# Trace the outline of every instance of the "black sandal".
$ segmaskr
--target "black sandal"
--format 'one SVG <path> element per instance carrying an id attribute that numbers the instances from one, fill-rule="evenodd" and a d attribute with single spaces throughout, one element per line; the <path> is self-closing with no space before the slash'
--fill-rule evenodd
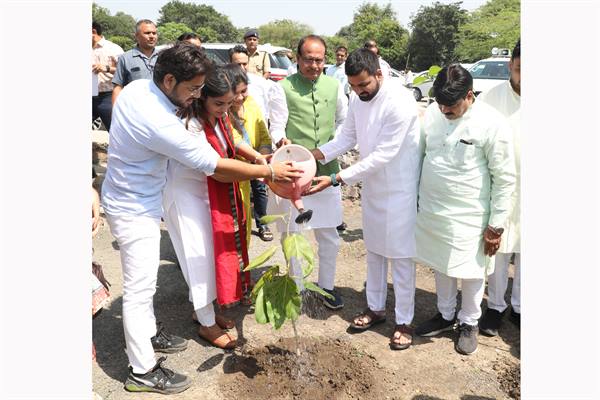
<path id="1" fill-rule="evenodd" d="M 390 348 L 393 350 L 403 350 L 408 348 L 412 345 L 413 337 L 413 329 L 404 323 L 400 325 L 396 325 L 393 333 L 390 339 Z M 409 343 L 402 344 L 395 342 L 395 336 L 396 332 L 403 334 L 410 335 L 411 338 Z"/>
<path id="2" fill-rule="evenodd" d="M 379 315 L 374 312 L 368 308 L 361 313 L 356 315 L 350 325 L 350 328 L 360 331 L 364 331 L 370 328 L 374 325 L 382 323 L 386 321 L 385 315 Z M 365 324 L 359 325 L 354 322 L 356 319 L 360 318 L 361 320 L 366 317 L 369 318 L 369 322 Z"/>
<path id="3" fill-rule="evenodd" d="M 271 231 L 270 231 L 268 227 L 261 227 L 260 229 L 259 227 L 258 234 L 259 238 L 263 241 L 268 242 L 273 240 L 273 235 Z"/>

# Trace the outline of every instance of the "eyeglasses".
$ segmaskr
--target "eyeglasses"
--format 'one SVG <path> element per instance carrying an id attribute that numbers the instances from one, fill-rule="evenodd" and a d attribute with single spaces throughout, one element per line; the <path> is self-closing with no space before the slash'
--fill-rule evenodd
<path id="1" fill-rule="evenodd" d="M 319 65 L 323 64 L 325 60 L 324 59 L 308 58 L 307 58 L 303 56 L 300 57 L 305 63 L 310 64 L 315 63 L 318 65 Z"/>
<path id="2" fill-rule="evenodd" d="M 202 88 L 204 87 L 204 84 L 203 84 L 198 87 L 193 88 L 187 87 L 186 88 L 192 96 L 197 97 L 201 95 Z"/>

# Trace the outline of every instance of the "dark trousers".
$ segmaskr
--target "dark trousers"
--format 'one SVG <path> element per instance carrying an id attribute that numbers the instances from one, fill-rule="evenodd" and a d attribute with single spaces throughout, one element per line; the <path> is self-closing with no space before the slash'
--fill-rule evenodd
<path id="1" fill-rule="evenodd" d="M 254 208 L 254 216 L 257 229 L 265 226 L 259 222 L 260 218 L 266 215 L 267 205 L 268 199 L 267 188 L 265 184 L 257 180 L 251 180 L 251 185 Z"/>
<path id="2" fill-rule="evenodd" d="M 111 129 L 110 128 L 112 112 L 112 92 L 102 92 L 97 96 L 92 96 L 92 121 L 100 117 L 103 123 L 107 130 Z"/>

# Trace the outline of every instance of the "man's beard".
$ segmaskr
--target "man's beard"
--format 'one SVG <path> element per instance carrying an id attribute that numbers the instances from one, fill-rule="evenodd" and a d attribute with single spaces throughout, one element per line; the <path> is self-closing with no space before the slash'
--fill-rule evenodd
<path id="1" fill-rule="evenodd" d="M 377 94 L 380 89 L 380 85 L 379 81 L 377 81 L 377 85 L 374 91 L 373 92 L 366 95 L 361 94 L 359 95 L 358 96 L 361 101 L 367 102 L 373 99 Z"/>
<path id="2" fill-rule="evenodd" d="M 183 108 L 188 107 L 184 104 L 173 95 L 175 91 L 175 89 L 174 89 L 169 93 L 165 93 L 165 94 L 170 101 L 175 105 L 180 108 Z"/>

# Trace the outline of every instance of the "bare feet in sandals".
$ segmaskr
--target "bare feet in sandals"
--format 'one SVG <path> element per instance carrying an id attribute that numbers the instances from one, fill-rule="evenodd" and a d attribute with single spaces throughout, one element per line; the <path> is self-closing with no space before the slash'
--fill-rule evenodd
<path id="1" fill-rule="evenodd" d="M 354 317 L 353 321 L 350 325 L 350 328 L 355 330 L 362 331 L 366 330 L 372 327 L 373 325 L 386 322 L 385 311 L 375 312 L 368 308 L 361 313 Z"/>
<path id="2" fill-rule="evenodd" d="M 396 325 L 393 334 L 390 339 L 390 346 L 392 350 L 402 350 L 406 349 L 411 346 L 413 337 L 413 329 L 405 324 L 400 325 Z"/>
<path id="3" fill-rule="evenodd" d="M 224 316 L 220 314 L 216 314 L 215 317 L 215 321 L 217 325 L 221 328 L 226 330 L 233 329 L 235 326 L 235 321 Z M 192 318 L 194 322 L 199 323 L 195 312 L 192 313 Z"/>
<path id="4" fill-rule="evenodd" d="M 234 348 L 237 344 L 237 340 L 233 338 L 230 334 L 221 329 L 217 324 L 209 327 L 201 326 L 199 327 L 198 332 L 199 336 L 208 342 L 216 347 L 223 349 L 230 349 Z"/>

